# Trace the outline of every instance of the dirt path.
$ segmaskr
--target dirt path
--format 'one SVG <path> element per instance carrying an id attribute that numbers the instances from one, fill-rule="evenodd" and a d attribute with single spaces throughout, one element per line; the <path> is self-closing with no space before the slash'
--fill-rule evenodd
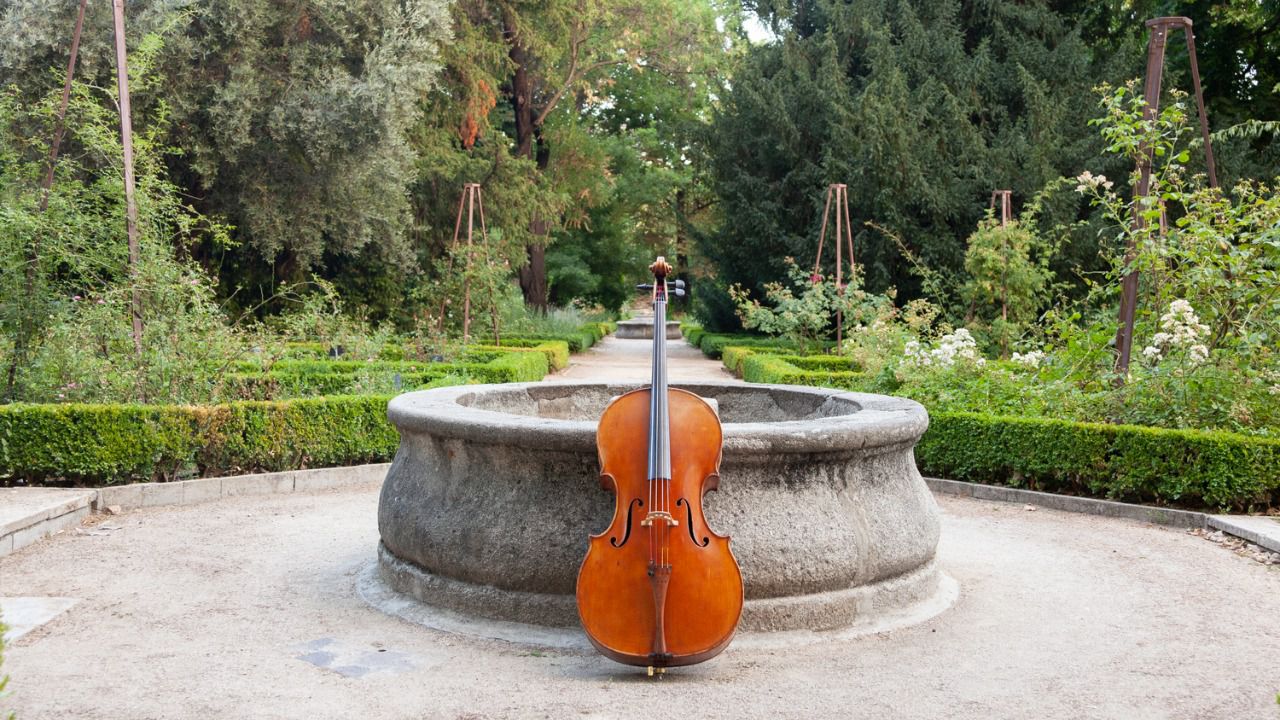
<path id="1" fill-rule="evenodd" d="M 354 583 L 375 557 L 377 491 L 360 492 L 235 498 L 193 507 L 144 510 L 101 521 L 98 534 L 67 532 L 0 559 L 0 590 L 6 595 L 79 597 L 74 608 L 15 642 L 4 658 L 14 694 L 0 702 L 24 720 L 83 718 L 515 718 L 628 717 L 656 700 L 673 717 L 724 718 L 778 717 L 1013 718 L 1275 718 L 1280 669 L 1280 568 L 1261 565 L 1184 532 L 1136 523 L 944 497 L 940 562 L 962 587 L 957 606 L 922 625 L 883 634 L 767 652 L 731 647 L 720 658 L 653 681 L 591 653 L 551 651 L 435 632 L 375 611 L 358 599 Z"/>

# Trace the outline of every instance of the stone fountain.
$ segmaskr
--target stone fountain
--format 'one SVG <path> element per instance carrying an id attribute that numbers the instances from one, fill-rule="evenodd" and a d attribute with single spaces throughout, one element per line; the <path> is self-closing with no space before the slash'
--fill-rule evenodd
<path id="1" fill-rule="evenodd" d="M 810 387 L 724 383 L 675 384 L 715 402 L 725 427 L 720 490 L 708 494 L 704 507 L 712 528 L 729 535 L 745 581 L 744 632 L 839 630 L 872 623 L 880 617 L 909 615 L 916 606 L 935 605 L 949 587 L 934 558 L 939 536 L 938 508 L 914 465 L 913 448 L 929 423 L 925 410 L 914 401 Z M 383 582 L 404 596 L 456 615 L 555 628 L 576 628 L 575 580 L 589 534 L 606 528 L 613 512 L 613 496 L 599 485 L 595 423 L 609 400 L 640 385 L 595 383 L 539 383 L 450 387 L 401 395 L 390 402 L 389 417 L 401 432 L 401 445 L 382 489 L 379 508 L 379 573 Z"/>

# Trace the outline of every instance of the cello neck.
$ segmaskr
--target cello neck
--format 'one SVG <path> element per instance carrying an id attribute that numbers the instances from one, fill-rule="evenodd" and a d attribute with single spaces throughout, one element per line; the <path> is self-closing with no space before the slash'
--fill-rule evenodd
<path id="1" fill-rule="evenodd" d="M 650 426 L 649 431 L 649 454 L 648 475 L 650 479 L 671 479 L 670 436 L 666 350 L 666 307 L 667 299 L 666 276 L 671 269 L 660 256 L 654 266 L 655 274 L 653 305 L 654 322 L 653 335 Z"/>

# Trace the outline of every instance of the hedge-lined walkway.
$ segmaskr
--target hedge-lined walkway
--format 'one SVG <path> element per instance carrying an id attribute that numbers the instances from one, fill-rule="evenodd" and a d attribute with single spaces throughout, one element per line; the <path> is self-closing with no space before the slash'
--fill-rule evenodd
<path id="1" fill-rule="evenodd" d="M 648 382 L 650 378 L 652 344 L 650 340 L 631 340 L 608 336 L 588 350 L 570 357 L 569 368 L 546 377 L 546 381 L 583 381 L 587 380 Z M 684 339 L 668 340 L 668 366 L 669 380 L 674 383 L 711 380 L 716 381 L 735 380 L 734 376 L 726 371 L 722 363 L 707 357 L 698 349 L 689 345 Z"/>

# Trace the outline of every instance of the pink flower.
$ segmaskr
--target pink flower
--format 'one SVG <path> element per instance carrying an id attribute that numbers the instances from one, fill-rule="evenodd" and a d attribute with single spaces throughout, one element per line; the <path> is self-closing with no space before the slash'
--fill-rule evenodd
<path id="1" fill-rule="evenodd" d="M 72 299 L 74 301 L 79 301 L 83 299 L 80 295 L 74 295 Z"/>

